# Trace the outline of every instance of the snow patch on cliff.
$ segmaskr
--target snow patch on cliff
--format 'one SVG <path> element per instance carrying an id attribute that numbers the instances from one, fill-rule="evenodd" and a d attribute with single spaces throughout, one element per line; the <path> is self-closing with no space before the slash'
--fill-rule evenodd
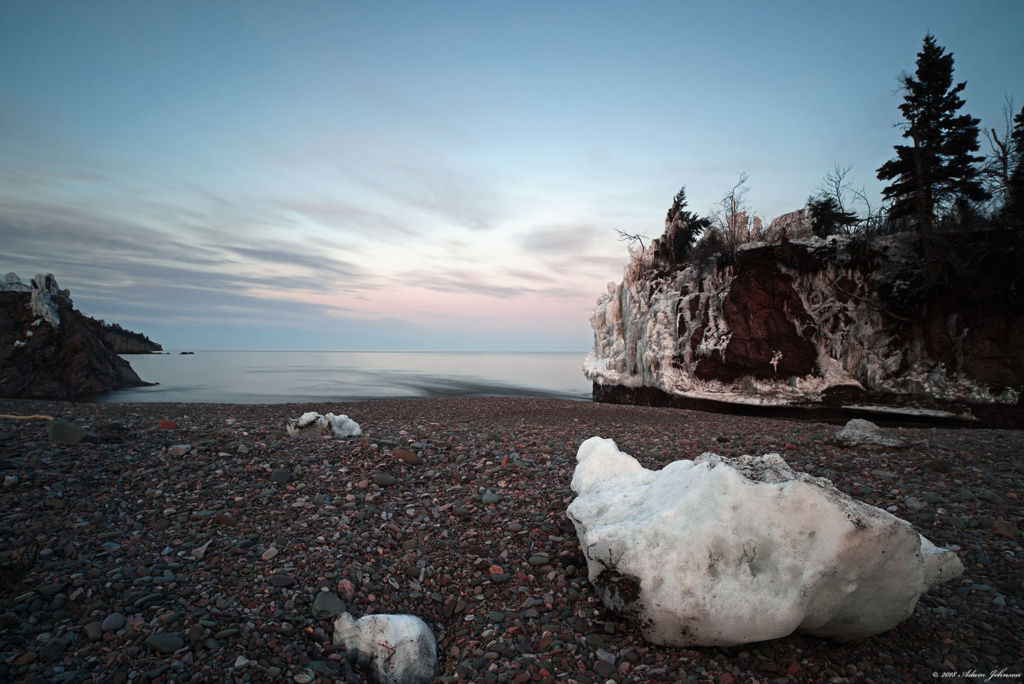
<path id="1" fill-rule="evenodd" d="M 32 280 L 31 285 L 24 284 L 14 272 L 6 274 L 0 285 L 0 291 L 23 293 L 31 293 L 30 306 L 35 315 L 49 323 L 55 329 L 60 328 L 60 320 L 58 308 L 54 298 L 60 298 L 71 304 L 70 291 L 60 289 L 52 274 L 38 274 Z"/>

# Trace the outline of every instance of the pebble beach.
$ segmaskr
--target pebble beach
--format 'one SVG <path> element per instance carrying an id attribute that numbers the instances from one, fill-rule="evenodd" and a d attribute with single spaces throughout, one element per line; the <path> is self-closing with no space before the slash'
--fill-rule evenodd
<path id="1" fill-rule="evenodd" d="M 1024 670 L 1023 432 L 991 429 L 888 428 L 909 446 L 843 448 L 828 442 L 841 426 L 669 409 L 530 398 L 449 398 L 313 404 L 109 404 L 0 400 L 0 414 L 49 416 L 89 432 L 88 440 L 75 443 L 73 434 L 52 438 L 54 420 L 0 420 L 0 682 L 360 682 L 343 650 L 332 645 L 331 624 L 336 614 L 409 613 L 420 617 L 432 628 L 438 644 L 439 682 L 603 682 L 806 682 L 1021 681 Z M 709 452 L 727 455 L 778 453 L 795 469 L 830 479 L 846 494 L 906 519 L 935 544 L 957 550 L 965 574 L 923 594 L 912 617 L 885 634 L 843 644 L 801 636 L 725 648 L 667 648 L 647 644 L 636 628 L 604 608 L 587 581 L 586 563 L 566 513 L 577 447 L 594 434 L 610 438 L 649 469 Z M 308 411 L 348 415 L 362 426 L 363 436 L 343 439 L 293 439 L 285 433 L 286 422 Z"/>

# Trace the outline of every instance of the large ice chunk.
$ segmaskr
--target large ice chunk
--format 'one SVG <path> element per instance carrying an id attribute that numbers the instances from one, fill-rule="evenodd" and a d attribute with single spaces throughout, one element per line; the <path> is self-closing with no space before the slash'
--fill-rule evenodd
<path id="1" fill-rule="evenodd" d="M 436 641 L 428 625 L 414 615 L 367 615 L 355 621 L 346 611 L 334 621 L 334 645 L 346 647 L 351 662 L 355 662 L 365 672 L 369 667 L 372 680 L 384 684 L 429 684 L 433 682 L 437 666 Z"/>
<path id="2" fill-rule="evenodd" d="M 308 412 L 296 419 L 290 419 L 286 426 L 287 433 L 292 437 L 310 438 L 329 437 L 343 437 L 358 436 L 362 434 L 361 426 L 346 415 L 337 415 L 330 413 L 323 415 L 316 412 Z"/>
<path id="3" fill-rule="evenodd" d="M 843 641 L 884 632 L 910 616 L 922 591 L 962 573 L 963 567 L 954 552 L 933 546 L 904 521 L 880 509 L 852 500 L 826 480 L 793 471 L 778 454 L 730 459 L 707 453 L 694 460 L 675 461 L 659 471 L 647 470 L 610 440 L 594 437 L 581 444 L 571 488 L 579 495 L 567 508 L 588 562 L 589 579 L 606 605 L 639 626 L 646 640 L 662 645 L 731 645 L 782 637 L 796 631 Z"/>

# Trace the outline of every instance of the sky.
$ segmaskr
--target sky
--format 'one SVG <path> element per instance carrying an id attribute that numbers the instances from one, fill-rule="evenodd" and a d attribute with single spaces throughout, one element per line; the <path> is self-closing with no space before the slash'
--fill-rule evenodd
<path id="1" fill-rule="evenodd" d="M 684 185 L 693 211 L 709 214 L 743 171 L 748 177 L 748 206 L 765 220 L 801 208 L 834 165 L 850 166 L 849 178 L 878 206 L 881 202 L 876 172 L 900 141 L 898 75 L 910 71 L 927 31 L 955 57 L 955 80 L 967 82 L 964 111 L 1001 130 L 1005 97 L 1024 105 L 1024 2 L 1003 1 L 555 2 L 331 2 L 254 0 L 113 2 L 0 2 L 0 273 L 53 273 L 84 313 L 145 333 L 168 349 L 289 349 L 587 351 L 593 342 L 587 316 L 608 281 L 619 281 L 629 254 L 616 229 L 658 237 L 674 194 Z"/>

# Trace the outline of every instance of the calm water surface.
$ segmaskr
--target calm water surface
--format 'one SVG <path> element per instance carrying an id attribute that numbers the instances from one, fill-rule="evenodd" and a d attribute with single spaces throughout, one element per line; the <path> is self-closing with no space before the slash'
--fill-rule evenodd
<path id="1" fill-rule="evenodd" d="M 427 397 L 532 396 L 590 400 L 591 386 L 581 370 L 585 352 L 551 353 L 415 352 L 196 351 L 193 355 L 169 354 L 124 356 L 143 380 L 159 385 L 113 392 L 92 399 L 103 402 L 165 402 L 274 403 Z"/>

